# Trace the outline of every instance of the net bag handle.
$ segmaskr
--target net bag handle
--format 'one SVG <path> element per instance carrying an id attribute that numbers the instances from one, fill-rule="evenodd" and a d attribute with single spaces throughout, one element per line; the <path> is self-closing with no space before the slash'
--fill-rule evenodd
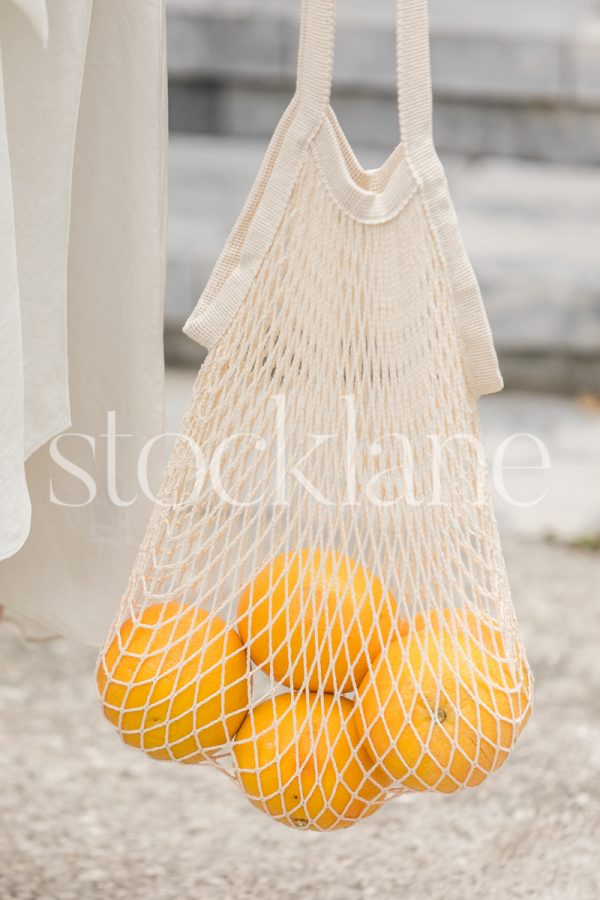
<path id="1" fill-rule="evenodd" d="M 398 111 L 401 140 L 408 154 L 419 155 L 422 148 L 432 142 L 432 99 L 428 5 L 427 0 L 396 0 L 396 59 Z M 299 112 L 309 129 L 317 126 L 325 114 L 330 103 L 333 77 L 333 64 L 335 41 L 336 0 L 303 0 L 296 90 L 299 106 Z"/>
<path id="2" fill-rule="evenodd" d="M 457 313 L 457 319 L 464 350 L 469 384 L 475 397 L 501 390 L 503 385 L 492 336 L 476 278 L 465 250 L 443 167 L 435 150 L 433 141 L 432 96 L 428 0 L 396 0 L 396 58 L 398 111 L 401 142 L 424 201 L 440 254 L 445 263 Z M 308 142 L 315 135 L 328 113 L 332 89 L 336 0 L 303 0 L 295 100 L 300 132 Z"/>

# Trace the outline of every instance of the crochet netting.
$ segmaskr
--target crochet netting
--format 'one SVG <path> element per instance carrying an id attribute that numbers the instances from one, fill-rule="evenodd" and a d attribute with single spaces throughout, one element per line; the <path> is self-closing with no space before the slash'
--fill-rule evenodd
<path id="1" fill-rule="evenodd" d="M 431 674 L 456 716 L 446 733 L 451 746 L 434 779 L 424 778 L 421 764 L 431 752 L 428 736 L 415 729 L 416 754 L 407 763 L 407 777 L 388 776 L 363 805 L 365 815 L 412 784 L 413 789 L 450 789 L 478 783 L 510 750 L 530 709 L 531 679 L 520 642 L 481 449 L 476 402 L 482 387 L 471 350 L 475 331 L 456 302 L 456 269 L 426 181 L 404 141 L 377 173 L 360 169 L 329 106 L 304 144 L 290 188 L 258 259 L 243 260 L 245 231 L 234 233 L 198 314 L 219 303 L 219 294 L 240 265 L 250 266 L 251 275 L 214 342 L 200 371 L 146 534 L 100 664 L 107 679 L 116 678 L 118 659 L 134 653 L 121 633 L 125 620 L 141 621 L 145 608 L 167 601 L 179 604 L 157 622 L 177 633 L 177 621 L 190 607 L 201 608 L 239 634 L 240 600 L 262 570 L 271 571 L 264 637 L 277 614 L 274 603 L 283 592 L 282 634 L 295 628 L 298 598 L 312 613 L 288 647 L 283 675 L 280 648 L 268 636 L 266 658 L 257 666 L 249 653 L 244 674 L 249 693 L 242 715 L 290 690 L 292 709 L 302 696 L 317 704 L 327 695 L 340 712 L 333 736 L 323 715 L 309 734 L 322 768 L 329 762 L 340 784 L 345 782 L 339 742 L 344 735 L 363 774 L 348 786 L 348 804 L 342 809 L 315 779 L 335 822 L 348 825 L 356 816 L 350 807 L 372 775 L 348 722 L 347 703 L 358 699 L 360 685 L 352 664 L 357 648 L 348 640 L 350 626 L 325 610 L 331 592 L 352 602 L 364 649 L 377 644 L 377 659 L 367 653 L 361 679 L 383 665 L 392 645 L 406 646 L 406 624 L 419 616 L 433 625 L 425 630 L 424 671 L 411 672 L 416 682 Z M 243 782 L 233 734 L 201 757 Z M 262 756 L 254 750 L 254 801 L 265 806 L 288 786 L 281 775 L 275 784 L 261 780 Z M 157 655 L 175 676 L 190 659 L 185 653 L 201 623 L 193 621 L 172 657 L 168 641 Z M 268 200 L 263 197 L 275 164 L 268 162 L 242 223 L 247 232 Z M 450 609 L 464 625 L 468 613 L 481 625 L 466 642 L 449 620 L 450 643 L 442 637 L 442 621 Z M 202 741 L 178 755 L 163 728 L 164 743 L 140 747 L 180 761 L 198 757 Z M 474 746 L 486 742 L 485 765 L 476 751 L 469 756 L 470 776 L 457 780 L 453 759 L 464 754 L 464 740 Z M 153 695 L 147 691 L 137 732 L 153 728 Z M 478 706 L 476 721 L 463 713 L 458 693 L 466 692 Z M 113 704 L 118 729 L 127 736 L 123 703 Z M 356 572 L 367 572 L 367 591 L 356 597 Z M 513 701 L 510 714 L 496 700 L 495 686 Z M 443 682 L 448 666 L 456 673 L 455 693 Z M 418 701 L 418 687 L 402 719 L 409 722 Z M 481 674 L 492 687 L 485 695 L 473 685 Z M 485 637 L 491 622 L 500 637 L 491 648 Z M 348 662 L 349 678 L 341 684 L 339 660 Z M 209 638 L 194 656 L 199 672 Z M 176 719 L 174 698 L 170 698 L 166 722 Z M 289 820 L 289 806 L 282 802 L 276 817 Z M 108 649 L 116 641 L 120 652 L 107 664 Z M 486 714 L 496 723 L 491 733 L 481 725 Z M 293 560 L 301 575 L 287 583 Z M 279 738 L 277 759 L 291 748 Z M 313 588 L 300 588 L 304 574 L 310 574 Z M 121 697 L 131 696 L 132 683 L 123 682 Z M 222 702 L 219 714 L 224 721 L 233 714 Z M 166 669 L 157 664 L 151 686 Z M 257 745 L 260 735 L 256 727 L 249 738 Z M 276 568 L 282 553 L 290 564 Z M 318 5 L 306 3 L 305 18 Z M 393 726 L 382 711 L 388 733 Z M 317 633 L 319 615 L 326 626 Z"/>

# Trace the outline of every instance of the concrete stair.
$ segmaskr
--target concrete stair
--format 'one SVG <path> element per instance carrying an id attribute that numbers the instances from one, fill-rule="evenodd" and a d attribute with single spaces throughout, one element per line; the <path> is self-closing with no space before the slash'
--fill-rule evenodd
<path id="1" fill-rule="evenodd" d="M 507 386 L 565 393 L 600 391 L 600 168 L 497 158 L 445 157 L 447 171 L 468 251 L 480 279 Z M 257 173 L 266 145 L 266 139 L 213 136 L 174 135 L 170 145 L 170 206 L 166 325 L 167 354 L 170 361 L 200 363 L 203 353 L 180 329 L 200 294 Z M 382 161 L 384 151 L 358 146 L 358 155 L 364 165 L 375 166 Z"/>
<path id="2" fill-rule="evenodd" d="M 489 153 L 573 163 L 600 163 L 600 2 L 594 0 L 497 0 L 430 0 L 434 91 L 436 100 L 436 139 L 439 150 L 473 156 Z M 291 95 L 295 76 L 299 0 L 168 0 L 168 26 L 171 128 L 175 131 L 227 134 L 268 137 Z M 393 0 L 338 0 L 335 106 L 350 140 L 385 147 L 396 142 Z"/>

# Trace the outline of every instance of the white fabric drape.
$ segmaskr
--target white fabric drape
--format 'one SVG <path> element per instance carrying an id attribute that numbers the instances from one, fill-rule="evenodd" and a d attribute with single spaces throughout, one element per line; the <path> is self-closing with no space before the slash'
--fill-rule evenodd
<path id="1" fill-rule="evenodd" d="M 0 94 L 2 155 L 2 246 L 11 258 L 3 260 L 3 271 L 10 277 L 2 296 L 7 315 L 0 334 L 2 345 L 2 395 L 9 406 L 1 424 L 3 511 L 0 521 L 1 558 L 12 556 L 26 540 L 30 525 L 30 510 L 22 462 L 50 438 L 70 426 L 66 335 L 67 297 L 66 282 L 73 150 L 92 0 L 56 4 L 53 13 L 52 45 L 46 48 L 47 26 L 44 4 L 28 3 L 28 18 L 9 4 L 0 13 L 0 35 L 4 88 Z"/>
<path id="2" fill-rule="evenodd" d="M 164 7 L 162 0 L 139 3 L 132 0 L 52 0 L 17 0 L 0 4 L 0 450 L 0 605 L 29 633 L 66 633 L 92 643 L 100 642 L 117 605 L 150 507 L 136 485 L 136 465 L 141 445 L 162 431 L 163 399 L 162 313 L 165 244 L 166 96 Z M 116 493 L 132 505 L 116 505 L 108 486 L 106 436 L 109 411 L 113 412 L 118 433 L 132 436 L 117 440 Z M 87 472 L 97 488 L 93 501 L 81 479 L 50 458 L 48 441 L 68 428 L 72 434 L 59 438 L 60 453 Z"/>

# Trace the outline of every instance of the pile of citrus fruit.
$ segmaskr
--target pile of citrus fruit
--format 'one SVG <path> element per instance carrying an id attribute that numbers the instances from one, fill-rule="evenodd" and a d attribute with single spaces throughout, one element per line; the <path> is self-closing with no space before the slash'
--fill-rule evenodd
<path id="1" fill-rule="evenodd" d="M 123 622 L 99 660 L 97 681 L 106 716 L 126 742 L 156 758 L 191 763 L 232 756 L 238 780 L 252 802 L 271 816 L 291 826 L 324 830 L 346 827 L 376 811 L 388 796 L 404 790 L 449 792 L 477 785 L 503 763 L 528 718 L 531 686 L 525 660 L 509 660 L 497 622 L 466 606 L 443 608 L 401 619 L 394 599 L 373 572 L 335 551 L 304 550 L 274 557 L 244 589 L 239 601 L 236 628 L 197 607 L 171 602 L 149 606 Z M 251 703 L 253 666 L 271 680 L 265 700 Z"/>

